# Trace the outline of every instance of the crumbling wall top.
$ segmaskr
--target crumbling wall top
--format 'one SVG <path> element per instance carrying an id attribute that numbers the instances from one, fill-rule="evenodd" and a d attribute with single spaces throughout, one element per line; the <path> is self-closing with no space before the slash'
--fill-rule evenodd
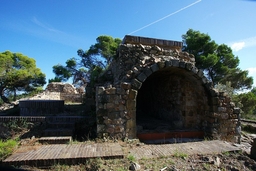
<path id="1" fill-rule="evenodd" d="M 182 42 L 169 40 L 159 39 L 143 37 L 127 35 L 124 38 L 122 43 L 125 44 L 135 44 L 152 45 L 156 45 L 162 48 L 167 49 L 171 49 L 173 50 L 178 49 L 176 50 L 181 51 L 183 44 Z"/>

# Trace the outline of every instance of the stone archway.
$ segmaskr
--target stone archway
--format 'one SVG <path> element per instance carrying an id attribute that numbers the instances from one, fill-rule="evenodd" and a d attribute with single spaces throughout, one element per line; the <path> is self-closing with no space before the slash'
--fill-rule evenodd
<path id="1" fill-rule="evenodd" d="M 208 104 L 208 100 L 205 89 L 201 84 L 199 80 L 191 76 L 189 72 L 183 69 L 172 67 L 168 67 L 155 72 L 148 77 L 143 83 L 141 87 L 138 91 L 136 102 L 136 117 L 137 125 L 139 125 L 139 129 L 143 128 L 146 131 L 153 131 L 157 132 L 161 131 L 182 130 L 202 130 L 202 123 L 204 114 L 209 108 Z M 148 120 L 150 122 L 145 122 Z M 142 130 L 137 130 L 138 132 Z"/>
<path id="2" fill-rule="evenodd" d="M 230 141 L 237 141 L 240 135 L 235 129 L 239 130 L 239 109 L 235 108 L 229 97 L 222 93 L 214 90 L 211 83 L 207 80 L 202 71 L 198 70 L 195 66 L 195 60 L 193 56 L 185 52 L 181 52 L 182 42 L 171 41 L 139 37 L 126 36 L 117 53 L 117 57 L 112 63 L 109 68 L 105 73 L 101 85 L 96 88 L 96 100 L 97 132 L 99 137 L 128 138 L 138 138 L 137 133 L 142 126 L 142 132 L 147 126 L 140 122 L 140 118 L 144 119 L 154 118 L 151 123 L 159 119 L 165 126 L 161 131 L 165 129 L 172 130 L 198 130 L 203 132 L 203 135 L 215 139 L 224 139 Z M 154 123 L 153 127 L 157 127 L 161 128 L 163 125 Z"/>

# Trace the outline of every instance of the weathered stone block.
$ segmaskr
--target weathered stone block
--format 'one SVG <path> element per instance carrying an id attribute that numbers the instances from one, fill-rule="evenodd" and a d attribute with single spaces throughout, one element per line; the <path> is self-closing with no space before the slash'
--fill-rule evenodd
<path id="1" fill-rule="evenodd" d="M 227 108 L 225 107 L 218 107 L 218 112 L 226 112 L 227 110 Z"/>
<path id="2" fill-rule="evenodd" d="M 107 103 L 106 105 L 106 109 L 111 109 L 115 107 L 115 104 L 113 103 Z"/>
<path id="3" fill-rule="evenodd" d="M 145 68 L 147 69 L 144 69 L 143 73 L 148 77 L 152 74 L 152 70 L 149 68 Z"/>
<path id="4" fill-rule="evenodd" d="M 181 68 L 185 68 L 185 62 L 181 61 L 179 63 L 179 67 Z"/>
<path id="5" fill-rule="evenodd" d="M 115 132 L 115 128 L 113 127 L 109 127 L 106 129 L 107 133 L 112 134 Z"/>
<path id="6" fill-rule="evenodd" d="M 128 133 L 128 137 L 129 139 L 133 139 L 136 138 L 136 128 L 132 129 L 130 129 Z"/>
<path id="7" fill-rule="evenodd" d="M 198 73 L 198 69 L 195 67 L 194 67 L 190 70 L 194 73 L 197 74 Z"/>
<path id="8" fill-rule="evenodd" d="M 97 132 L 105 132 L 105 125 L 97 124 Z"/>
<path id="9" fill-rule="evenodd" d="M 176 59 L 172 59 L 171 62 L 172 62 L 172 66 L 177 67 L 179 67 L 179 60 Z"/>
<path id="10" fill-rule="evenodd" d="M 129 93 L 128 98 L 133 100 L 136 99 L 137 95 L 137 91 L 132 89 L 129 91 Z"/>
<path id="11" fill-rule="evenodd" d="M 127 82 L 122 82 L 121 84 L 121 88 L 125 89 L 126 90 L 131 88 L 131 84 Z"/>
<path id="12" fill-rule="evenodd" d="M 108 118 L 112 120 L 119 118 L 119 112 L 112 112 L 108 113 Z"/>
<path id="13" fill-rule="evenodd" d="M 112 120 L 110 119 L 105 119 L 104 122 L 105 125 L 109 125 L 112 124 Z"/>
<path id="14" fill-rule="evenodd" d="M 114 119 L 113 122 L 113 124 L 117 125 L 121 125 L 126 121 L 124 119 L 120 118 L 116 119 Z"/>
<path id="15" fill-rule="evenodd" d="M 221 115 L 221 119 L 225 119 L 224 120 L 229 118 L 229 114 L 227 113 L 222 113 Z"/>
<path id="16" fill-rule="evenodd" d="M 160 69 L 161 69 L 165 67 L 165 63 L 163 62 L 159 62 L 157 63 L 159 68 Z"/>
<path id="17" fill-rule="evenodd" d="M 114 102 L 119 100 L 119 95 L 113 94 L 109 95 L 107 95 L 108 102 L 112 103 L 111 102 L 113 103 Z M 115 102 L 114 104 L 116 104 Z"/>
<path id="18" fill-rule="evenodd" d="M 167 67 L 172 66 L 172 61 L 165 61 L 165 66 Z"/>
<path id="19" fill-rule="evenodd" d="M 126 109 L 125 105 L 125 101 L 124 104 L 119 104 L 118 109 L 120 111 L 122 111 Z"/>
<path id="20" fill-rule="evenodd" d="M 127 110 L 127 115 L 129 118 L 130 119 L 135 119 L 136 117 L 136 110 L 129 110 L 128 112 Z"/>
<path id="21" fill-rule="evenodd" d="M 116 88 L 114 87 L 110 88 L 109 88 L 105 90 L 106 94 L 116 94 Z"/>
<path id="22" fill-rule="evenodd" d="M 97 115 L 99 116 L 103 116 L 101 117 L 107 116 L 108 111 L 104 109 L 99 109 L 98 111 L 97 109 Z"/>
<path id="23" fill-rule="evenodd" d="M 204 74 L 202 70 L 199 70 L 197 73 L 197 74 L 201 79 L 204 75 Z"/>
<path id="24" fill-rule="evenodd" d="M 138 90 L 139 89 L 141 88 L 142 84 L 141 82 L 136 79 L 135 78 L 132 82 L 132 87 Z"/>
<path id="25" fill-rule="evenodd" d="M 105 91 L 105 88 L 101 86 L 100 87 L 96 87 L 96 93 L 100 95 Z"/>
<path id="26" fill-rule="evenodd" d="M 240 114 L 240 110 L 242 109 L 238 108 L 234 108 L 234 109 L 233 113 L 236 114 Z"/>
<path id="27" fill-rule="evenodd" d="M 132 110 L 136 109 L 136 101 L 134 100 L 127 100 L 126 104 L 127 110 Z"/>
<path id="28" fill-rule="evenodd" d="M 123 133 L 124 131 L 124 126 L 122 125 L 116 125 L 115 128 L 115 133 Z"/>
<path id="29" fill-rule="evenodd" d="M 147 77 L 143 72 L 139 74 L 137 78 L 140 82 L 144 82 L 146 79 Z"/>
<path id="30" fill-rule="evenodd" d="M 126 128 L 129 129 L 134 129 L 136 126 L 136 121 L 133 119 L 131 119 L 127 121 L 126 124 Z"/>
<path id="31" fill-rule="evenodd" d="M 186 64 L 185 68 L 190 71 L 194 65 L 191 63 L 186 63 Z"/>
<path id="32" fill-rule="evenodd" d="M 155 72 L 159 70 L 159 67 L 156 63 L 152 65 L 151 68 L 152 72 Z"/>
<path id="33" fill-rule="evenodd" d="M 116 91 L 116 92 L 118 95 L 122 95 L 126 93 L 125 89 L 121 88 L 117 88 Z"/>

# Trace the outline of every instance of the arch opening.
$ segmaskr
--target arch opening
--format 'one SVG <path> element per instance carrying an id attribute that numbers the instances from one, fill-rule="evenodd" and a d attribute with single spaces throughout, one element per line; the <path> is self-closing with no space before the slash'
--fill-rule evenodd
<path id="1" fill-rule="evenodd" d="M 138 91 L 136 102 L 136 111 L 137 133 L 138 138 L 142 140 L 145 139 L 154 139 L 154 134 L 156 134 L 156 138 L 163 137 L 165 141 L 169 138 L 175 138 L 173 137 L 183 138 L 183 142 L 185 137 L 192 139 L 203 138 L 204 135 L 203 130 L 203 124 L 205 111 L 209 109 L 207 97 L 205 90 L 200 81 L 189 72 L 181 68 L 169 67 L 157 71 L 152 74 L 143 82 L 142 86 Z"/>

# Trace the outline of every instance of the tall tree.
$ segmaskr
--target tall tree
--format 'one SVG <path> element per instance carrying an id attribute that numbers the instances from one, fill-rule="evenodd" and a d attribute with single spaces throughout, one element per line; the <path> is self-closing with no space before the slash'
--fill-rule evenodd
<path id="1" fill-rule="evenodd" d="M 6 52 L 0 53 L 0 95 L 1 99 L 5 102 L 9 102 L 9 101 L 5 95 L 9 92 L 13 93 L 14 97 L 15 98 L 18 91 L 23 92 L 30 92 L 35 90 L 36 88 L 41 87 L 46 83 L 45 78 L 45 74 L 42 73 L 40 69 L 36 67 L 36 61 L 32 58 L 27 57 L 20 53 L 13 53 L 9 51 L 4 51 Z"/>
<path id="2" fill-rule="evenodd" d="M 75 84 L 80 81 L 87 85 L 90 81 L 90 83 L 93 84 L 96 82 L 97 78 L 102 71 L 108 66 L 115 57 L 118 46 L 121 42 L 121 39 L 115 38 L 110 37 L 112 36 L 99 36 L 96 40 L 97 42 L 93 45 L 91 45 L 89 49 L 85 51 L 81 49 L 78 50 L 77 53 L 80 58 L 78 59 L 72 58 L 68 60 L 67 59 L 66 66 L 60 65 L 60 64 L 53 66 L 53 72 L 55 73 L 56 77 L 53 79 L 49 80 L 50 82 L 55 81 L 66 81 L 70 78 L 72 77 L 73 79 L 73 84 Z"/>
<path id="3" fill-rule="evenodd" d="M 240 61 L 239 61 L 238 57 L 234 55 L 231 48 L 224 44 L 219 45 L 213 40 L 211 38 L 208 34 L 206 34 L 190 29 L 185 33 L 187 34 L 182 35 L 183 43 L 183 51 L 187 51 L 195 56 L 196 64 L 197 68 L 201 69 L 205 72 L 208 79 L 215 85 L 219 83 L 225 84 L 225 83 L 230 81 L 233 88 L 237 90 L 242 89 L 248 89 L 252 87 L 253 82 L 253 78 L 248 76 L 248 71 L 242 71 L 238 66 Z"/>
<path id="4" fill-rule="evenodd" d="M 242 103 L 242 107 L 241 108 L 244 114 L 246 115 L 250 115 L 254 113 L 256 108 L 256 94 L 254 93 L 255 91 L 255 87 L 252 91 L 244 93 L 239 94 L 234 96 L 234 102 L 238 102 Z"/>

